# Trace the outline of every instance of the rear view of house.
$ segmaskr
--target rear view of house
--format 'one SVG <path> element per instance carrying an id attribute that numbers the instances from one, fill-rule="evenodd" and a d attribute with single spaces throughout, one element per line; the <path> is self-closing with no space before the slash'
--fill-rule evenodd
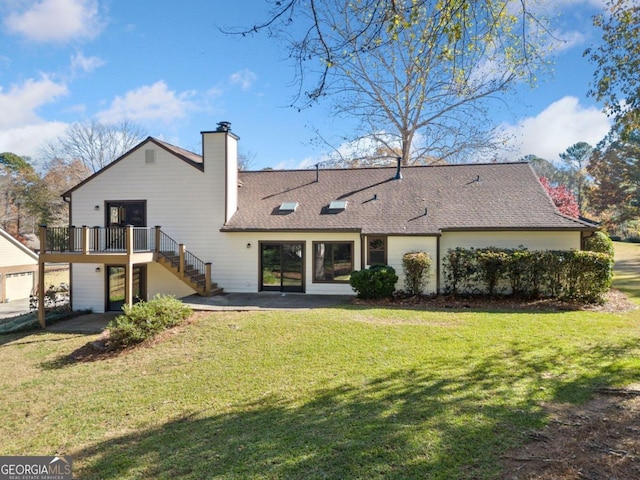
<path id="1" fill-rule="evenodd" d="M 37 281 L 38 261 L 38 255 L 14 238 L 6 231 L 0 228 L 0 303 L 28 298 L 34 292 Z"/>
<path id="2" fill-rule="evenodd" d="M 583 239 L 594 231 L 594 226 L 559 214 L 528 163 L 450 165 L 376 168 L 238 172 L 237 155 L 238 139 L 227 122 L 221 122 L 215 131 L 202 132 L 203 152 L 199 155 L 150 137 L 102 170 L 64 194 L 70 205 L 70 227 L 61 229 L 42 228 L 41 262 L 71 262 L 71 307 L 99 312 L 120 309 L 123 304 L 165 293 L 181 297 L 195 293 L 210 295 L 222 292 L 295 292 L 315 294 L 354 294 L 349 284 L 350 272 L 380 263 L 392 265 L 401 274 L 402 255 L 409 251 L 426 251 L 434 261 L 428 288 L 432 293 L 442 290 L 441 259 L 449 248 L 488 246 L 553 250 L 581 249 Z M 396 287 L 403 288 L 402 274 Z"/>

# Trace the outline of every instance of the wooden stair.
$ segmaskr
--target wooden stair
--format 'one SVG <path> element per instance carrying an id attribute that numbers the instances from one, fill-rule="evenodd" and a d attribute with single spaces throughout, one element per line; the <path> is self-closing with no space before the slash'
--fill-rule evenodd
<path id="1" fill-rule="evenodd" d="M 211 263 L 206 263 L 201 260 L 190 252 L 186 250 L 183 244 L 179 244 L 172 239 L 163 232 L 159 232 L 157 240 L 156 257 L 156 261 L 172 273 L 201 296 L 211 296 L 218 295 L 223 293 L 223 289 L 216 284 L 211 282 Z"/>

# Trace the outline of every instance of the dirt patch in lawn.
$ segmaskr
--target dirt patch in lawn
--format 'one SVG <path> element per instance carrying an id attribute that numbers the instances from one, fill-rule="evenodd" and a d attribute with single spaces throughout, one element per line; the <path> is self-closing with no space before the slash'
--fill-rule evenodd
<path id="1" fill-rule="evenodd" d="M 604 389 L 586 404 L 580 407 L 561 405 L 546 405 L 552 421 L 542 430 L 528 433 L 531 441 L 523 446 L 505 453 L 502 458 L 503 474 L 501 480 L 527 480 L 612 479 L 627 480 L 640 478 L 640 384 L 623 389 Z"/>

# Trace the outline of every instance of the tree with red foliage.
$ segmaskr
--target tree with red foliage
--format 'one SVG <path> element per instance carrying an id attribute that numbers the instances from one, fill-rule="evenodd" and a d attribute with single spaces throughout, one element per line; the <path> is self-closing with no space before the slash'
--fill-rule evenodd
<path id="1" fill-rule="evenodd" d="M 575 196 L 566 186 L 560 185 L 552 186 L 546 177 L 540 177 L 540 182 L 547 192 L 560 213 L 573 218 L 578 218 L 580 215 L 578 204 Z"/>

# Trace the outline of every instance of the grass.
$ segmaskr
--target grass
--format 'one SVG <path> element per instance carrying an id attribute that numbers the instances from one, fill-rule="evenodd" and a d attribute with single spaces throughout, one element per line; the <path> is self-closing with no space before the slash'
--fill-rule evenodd
<path id="1" fill-rule="evenodd" d="M 45 279 L 44 283 L 46 287 L 52 286 L 59 287 L 62 283 L 69 285 L 70 279 L 70 270 L 68 264 L 54 264 L 52 265 L 47 265 L 45 268 Z"/>
<path id="2" fill-rule="evenodd" d="M 100 361 L 70 364 L 60 360 L 95 337 L 43 333 L 0 337 L 0 363 L 9 375 L 0 376 L 0 455 L 34 455 L 65 454 L 73 456 L 75 478 L 98 479 L 159 478 L 263 479 L 301 478 L 400 479 L 490 479 L 499 476 L 499 456 L 546 422 L 544 404 L 550 402 L 580 403 L 588 399 L 597 385 L 624 385 L 640 381 L 640 311 L 618 314 L 595 312 L 516 313 L 471 311 L 422 311 L 346 306 L 309 312 L 226 312 L 202 317 L 159 344 Z M 640 300 L 638 276 L 623 274 L 614 285 Z M 629 250 L 629 262 L 640 252 Z"/>
<path id="3" fill-rule="evenodd" d="M 640 305 L 640 285 L 637 284 L 640 282 L 640 243 L 632 243 L 614 242 L 615 250 L 615 275 L 613 287 L 618 289 L 626 293 L 628 297 Z"/>

